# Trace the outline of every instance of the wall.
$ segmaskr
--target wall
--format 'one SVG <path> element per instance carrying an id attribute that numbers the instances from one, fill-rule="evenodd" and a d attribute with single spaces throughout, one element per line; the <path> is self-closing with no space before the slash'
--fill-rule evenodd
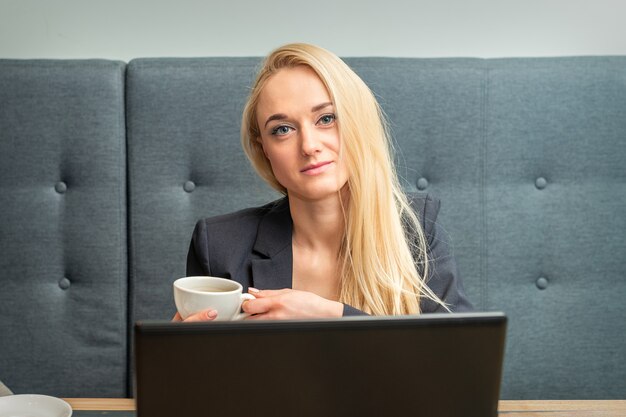
<path id="1" fill-rule="evenodd" d="M 381 1 L 338 0 L 322 2 L 299 0 L 190 0 L 168 1 L 140 0 L 0 0 L 0 58 L 102 58 L 128 60 L 138 57 L 156 56 L 260 56 L 281 44 L 293 41 L 317 43 L 343 56 L 393 56 L 426 57 L 467 56 L 480 57 L 591 55 L 626 55 L 626 1 L 618 0 L 500 0 L 387 0 Z"/>

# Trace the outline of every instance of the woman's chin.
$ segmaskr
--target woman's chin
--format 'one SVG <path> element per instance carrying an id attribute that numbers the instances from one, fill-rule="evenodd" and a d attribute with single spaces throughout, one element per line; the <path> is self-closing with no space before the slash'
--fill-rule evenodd
<path id="1" fill-rule="evenodd" d="M 309 202 L 317 202 L 329 200 L 335 200 L 339 199 L 339 189 L 336 187 L 329 188 L 323 189 L 313 189 L 292 191 L 288 191 L 288 196 L 291 198 L 296 198 L 299 200 Z"/>

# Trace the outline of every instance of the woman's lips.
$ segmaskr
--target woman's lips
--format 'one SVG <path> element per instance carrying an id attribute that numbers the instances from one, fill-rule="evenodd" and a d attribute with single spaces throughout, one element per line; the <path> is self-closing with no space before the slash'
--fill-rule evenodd
<path id="1" fill-rule="evenodd" d="M 332 161 L 325 161 L 327 162 L 323 162 L 316 164 L 310 165 L 304 168 L 301 172 L 302 173 L 306 175 L 316 175 L 321 173 L 325 171 L 329 168 Z"/>

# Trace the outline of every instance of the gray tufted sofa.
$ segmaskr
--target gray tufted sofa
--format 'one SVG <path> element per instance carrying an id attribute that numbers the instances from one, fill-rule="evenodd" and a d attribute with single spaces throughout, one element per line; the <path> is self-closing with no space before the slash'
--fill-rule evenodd
<path id="1" fill-rule="evenodd" d="M 240 149 L 238 134 L 242 107 L 259 58 L 199 58 L 195 59 L 138 59 L 127 63 L 99 60 L 54 61 L 38 60 L 0 60 L 0 379 L 16 393 L 39 393 L 67 397 L 122 397 L 131 395 L 131 324 L 138 319 L 169 319 L 174 311 L 170 283 L 185 274 L 185 256 L 196 219 L 271 201 L 277 195 L 256 177 Z M 399 171 L 407 189 L 437 195 L 442 201 L 440 221 L 450 236 L 469 296 L 479 310 L 503 310 L 510 317 L 502 394 L 502 399 L 626 398 L 626 56 L 516 59 L 421 59 L 355 58 L 346 60 L 374 90 L 391 122 Z"/>

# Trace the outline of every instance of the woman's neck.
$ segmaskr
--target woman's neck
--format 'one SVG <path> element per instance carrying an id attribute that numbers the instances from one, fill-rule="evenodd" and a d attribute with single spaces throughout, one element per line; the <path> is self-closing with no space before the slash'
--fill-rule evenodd
<path id="1" fill-rule="evenodd" d="M 344 215 L 340 200 L 338 195 L 323 200 L 313 201 L 307 201 L 289 196 L 290 211 L 293 222 L 293 243 L 302 248 L 324 251 L 330 250 L 338 254 L 344 233 Z M 345 198 L 343 207 L 347 209 Z"/>

